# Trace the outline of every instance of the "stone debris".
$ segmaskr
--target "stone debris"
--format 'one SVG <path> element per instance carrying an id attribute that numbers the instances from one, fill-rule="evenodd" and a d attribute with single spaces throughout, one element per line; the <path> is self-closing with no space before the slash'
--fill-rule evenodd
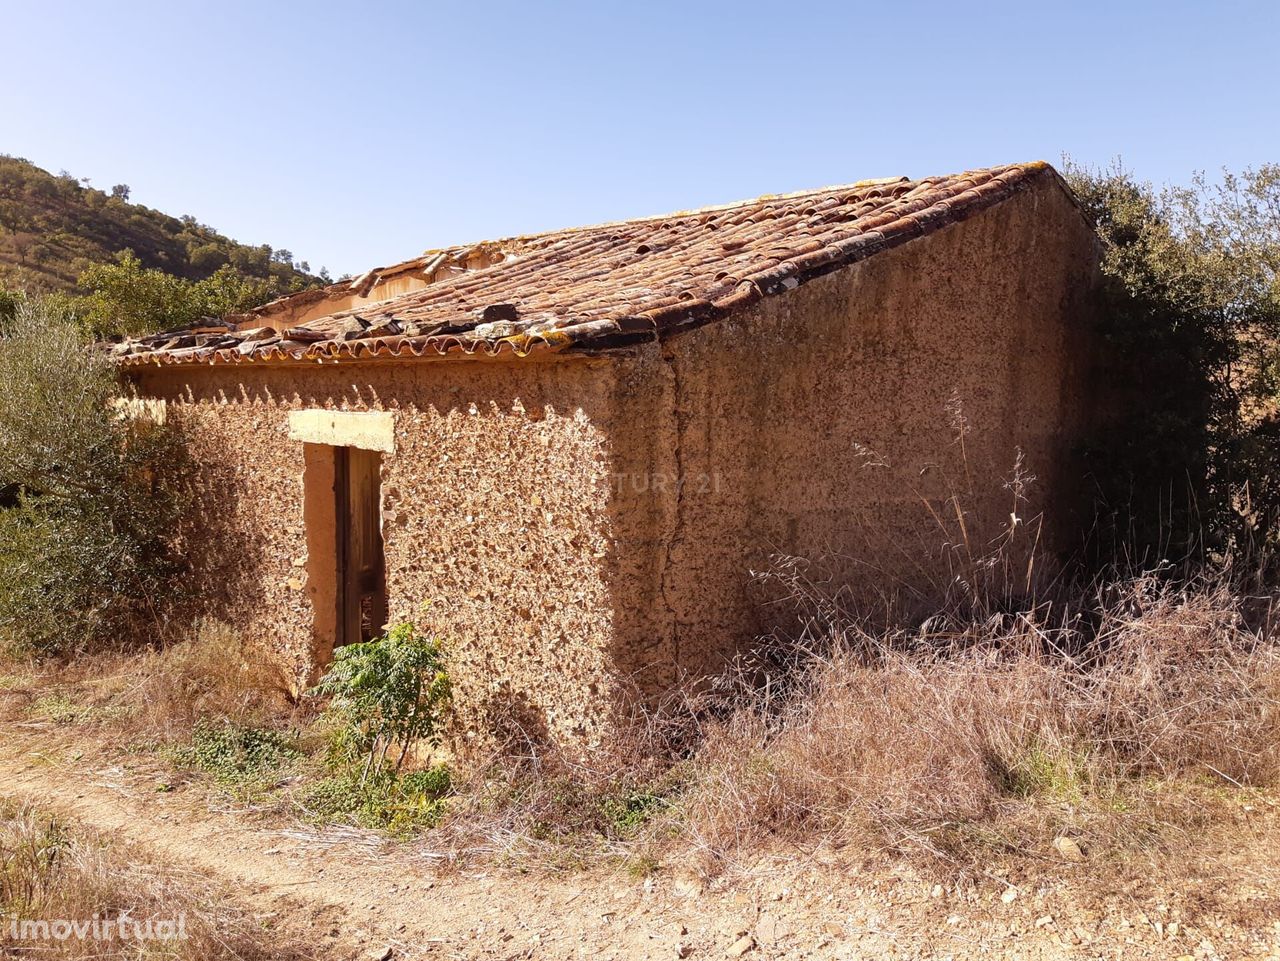
<path id="1" fill-rule="evenodd" d="M 1073 838 L 1066 836 L 1059 836 L 1054 839 L 1053 846 L 1056 852 L 1065 860 L 1072 862 L 1082 862 L 1086 859 L 1084 851 L 1080 844 Z"/>

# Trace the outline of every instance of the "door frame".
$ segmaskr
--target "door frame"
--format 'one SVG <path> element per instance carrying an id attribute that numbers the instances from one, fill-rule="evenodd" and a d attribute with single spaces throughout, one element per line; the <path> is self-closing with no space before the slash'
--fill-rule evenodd
<path id="1" fill-rule="evenodd" d="M 385 550 L 380 521 L 381 486 L 380 481 L 381 455 L 377 452 L 346 446 L 334 446 L 333 450 L 334 476 L 334 551 L 337 579 L 337 630 L 335 646 L 371 640 L 382 632 L 387 614 Z M 373 555 L 369 571 L 363 577 L 355 562 L 359 553 L 352 535 L 357 530 L 356 511 L 366 511 L 365 524 L 372 535 Z M 355 503 L 352 495 L 358 488 L 366 491 L 367 502 L 362 505 Z M 362 487 L 357 484 L 361 470 L 368 475 Z"/>

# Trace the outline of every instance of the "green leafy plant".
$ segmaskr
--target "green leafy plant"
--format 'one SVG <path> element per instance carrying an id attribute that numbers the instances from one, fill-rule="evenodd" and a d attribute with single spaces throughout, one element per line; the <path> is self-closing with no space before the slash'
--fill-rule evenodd
<path id="1" fill-rule="evenodd" d="M 438 743 L 440 726 L 450 697 L 450 687 L 439 642 L 419 634 L 411 623 L 400 623 L 372 641 L 344 646 L 336 652 L 332 665 L 312 693 L 333 698 L 325 714 L 338 724 L 331 753 L 335 761 L 361 761 L 361 785 L 389 770 L 397 774 L 415 742 Z M 389 767 L 388 758 L 393 748 L 397 751 L 393 767 Z"/>
<path id="2" fill-rule="evenodd" d="M 181 765 L 210 775 L 219 785 L 246 794 L 253 794 L 270 786 L 278 777 L 279 773 L 301 757 L 294 738 L 282 733 L 263 729 L 243 727 L 226 722 L 220 723 L 201 721 L 194 727 L 190 744 L 174 752 L 174 759 Z"/>
<path id="3" fill-rule="evenodd" d="M 663 796 L 649 791 L 636 790 L 627 792 L 619 796 L 605 799 L 601 806 L 602 813 L 615 833 L 626 834 L 640 827 L 654 815 L 668 808 L 671 804 Z"/>
<path id="4" fill-rule="evenodd" d="M 312 693 L 332 699 L 323 717 L 333 725 L 329 749 L 329 763 L 333 773 L 312 786 L 301 799 L 301 806 L 312 820 L 345 820 L 402 836 L 437 823 L 445 811 L 444 800 L 451 790 L 450 770 L 444 764 L 401 774 L 401 769 L 413 746 L 421 741 L 435 745 L 451 693 L 439 642 L 419 634 L 412 624 L 401 623 L 370 642 L 345 646 L 337 651 L 332 665 Z"/>
<path id="5" fill-rule="evenodd" d="M 119 718 L 127 715 L 128 709 L 125 705 L 98 706 L 86 703 L 61 692 L 52 692 L 37 699 L 31 706 L 30 711 L 33 716 L 45 718 L 61 725 L 82 724 L 97 721 L 105 721 Z"/>
<path id="6" fill-rule="evenodd" d="M 402 836 L 436 825 L 445 812 L 445 800 L 451 791 L 451 775 L 447 765 L 439 764 L 426 769 L 397 776 L 392 770 L 363 780 L 354 770 L 336 773 L 317 782 L 302 796 L 301 805 L 311 820 L 321 822 L 339 820 L 353 822 L 367 828 L 387 831 Z"/>

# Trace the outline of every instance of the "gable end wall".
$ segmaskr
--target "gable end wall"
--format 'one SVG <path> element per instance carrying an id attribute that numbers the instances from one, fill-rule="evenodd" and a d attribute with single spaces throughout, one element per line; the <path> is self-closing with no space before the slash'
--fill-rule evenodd
<path id="1" fill-rule="evenodd" d="M 1042 519 L 1040 553 L 1047 562 L 1072 549 L 1088 515 L 1077 453 L 1091 419 L 1093 335 L 1098 250 L 1096 237 L 1056 178 L 1044 178 L 1038 186 L 965 221 L 763 301 L 743 313 L 645 350 L 641 363 L 622 381 L 619 406 L 643 415 L 616 425 L 614 474 L 624 478 L 613 511 L 632 596 L 617 617 L 622 646 L 636 652 L 635 670 L 655 692 L 679 675 L 714 671 L 758 634 L 786 623 L 784 608 L 759 606 L 770 591 L 752 588 L 752 572 L 768 569 L 775 554 L 811 561 L 810 576 L 852 586 L 862 607 L 884 611 L 890 603 L 910 615 L 933 610 L 964 565 L 951 496 L 963 506 L 969 549 L 985 554 L 1008 525 L 1013 503 L 1009 488 L 1021 455 L 1022 476 L 1035 475 L 1020 511 L 1019 546 Z M 957 442 L 956 419 L 968 424 L 963 445 Z"/>

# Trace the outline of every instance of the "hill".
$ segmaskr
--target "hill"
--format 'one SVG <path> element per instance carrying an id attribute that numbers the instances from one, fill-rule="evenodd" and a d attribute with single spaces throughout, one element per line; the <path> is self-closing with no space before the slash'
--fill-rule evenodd
<path id="1" fill-rule="evenodd" d="M 241 245 L 191 216 L 175 217 L 130 201 L 128 185 L 116 185 L 108 193 L 94 188 L 66 172 L 55 175 L 23 159 L 0 154 L 0 287 L 38 292 L 80 292 L 76 281 L 89 265 L 114 262 L 121 250 L 131 249 L 143 268 L 154 268 L 187 281 L 202 281 L 228 264 L 244 278 L 264 282 L 260 286 L 275 295 L 328 281 L 325 275 L 312 275 L 308 264 L 295 262 L 290 251 L 265 244 L 258 246 Z"/>

